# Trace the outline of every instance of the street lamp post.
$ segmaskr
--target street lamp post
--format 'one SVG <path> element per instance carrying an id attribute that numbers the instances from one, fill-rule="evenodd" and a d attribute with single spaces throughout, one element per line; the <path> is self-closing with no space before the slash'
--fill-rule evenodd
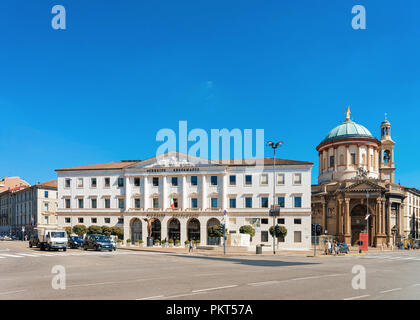
<path id="1" fill-rule="evenodd" d="M 275 240 L 276 236 L 275 231 L 275 217 L 276 219 L 275 210 L 275 199 L 276 195 L 275 191 L 276 181 L 276 175 L 275 171 L 276 167 L 275 160 L 275 156 L 276 148 L 280 147 L 283 143 L 284 142 L 277 142 L 275 143 L 271 141 L 269 141 L 266 146 L 272 147 L 273 151 L 273 208 L 273 213 L 272 211 L 273 217 L 273 252 L 274 256 L 276 254 L 275 245 Z"/>

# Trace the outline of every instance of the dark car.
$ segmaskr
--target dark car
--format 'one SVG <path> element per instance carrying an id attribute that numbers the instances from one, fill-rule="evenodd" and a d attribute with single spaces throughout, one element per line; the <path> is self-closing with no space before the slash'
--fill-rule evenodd
<path id="1" fill-rule="evenodd" d="M 68 239 L 68 247 L 74 249 L 83 248 L 84 244 L 84 243 L 83 239 L 79 236 L 70 236 Z"/>
<path id="2" fill-rule="evenodd" d="M 29 242 L 29 246 L 30 248 L 35 247 L 39 247 L 39 240 L 38 235 L 32 235 L 30 238 Z"/>
<path id="3" fill-rule="evenodd" d="M 111 241 L 104 235 L 100 235 L 90 234 L 92 235 L 87 235 L 84 241 L 84 247 L 83 245 L 84 250 L 93 249 L 98 251 L 103 250 L 107 250 L 112 251 L 113 249 Z"/>
<path id="4" fill-rule="evenodd" d="M 338 248 L 338 253 L 344 253 L 348 254 L 349 252 L 349 248 L 347 244 L 345 243 L 339 243 L 337 244 Z"/>

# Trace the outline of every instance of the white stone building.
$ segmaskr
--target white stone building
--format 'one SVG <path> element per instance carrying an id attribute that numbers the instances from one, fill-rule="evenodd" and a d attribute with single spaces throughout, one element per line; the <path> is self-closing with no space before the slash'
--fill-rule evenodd
<path id="1" fill-rule="evenodd" d="M 227 229 L 230 234 L 239 233 L 239 228 L 243 225 L 253 225 L 257 232 L 250 243 L 272 245 L 272 238 L 268 231 L 274 220 L 267 214 L 273 201 L 273 159 L 261 159 L 262 165 L 248 164 L 247 160 L 216 162 L 175 152 L 165 154 L 142 161 L 130 161 L 57 169 L 59 201 L 58 210 L 58 225 L 63 228 L 83 224 L 87 226 L 94 225 L 120 226 L 124 228 L 124 239 L 141 239 L 145 242 L 148 235 L 147 222 L 143 219 L 156 218 L 152 225 L 152 238 L 177 239 L 182 243 L 188 239 L 200 240 L 200 245 L 208 245 L 214 243 L 208 237 L 208 227 L 222 222 L 224 210 L 227 210 Z M 276 200 L 281 206 L 281 216 L 275 221 L 287 228 L 288 234 L 279 244 L 279 248 L 296 249 L 310 249 L 311 243 L 311 162 L 276 159 Z"/>
<path id="2" fill-rule="evenodd" d="M 420 190 L 413 188 L 405 188 L 405 197 L 403 211 L 404 211 L 403 216 L 402 226 L 403 228 L 402 233 L 406 239 L 410 238 L 415 239 L 419 239 L 420 212 Z"/>

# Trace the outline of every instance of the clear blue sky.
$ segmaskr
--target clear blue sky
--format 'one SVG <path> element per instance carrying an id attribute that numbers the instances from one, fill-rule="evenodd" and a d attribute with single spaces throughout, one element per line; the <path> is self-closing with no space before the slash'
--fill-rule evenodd
<path id="1" fill-rule="evenodd" d="M 420 4 L 419 0 L 393 1 L 348 0 L 200 1 L 79 0 L 55 1 L 30 0 L 24 1 L 5 0 L 0 2 L 0 176 L 20 176 L 31 183 L 56 178 L 54 168 L 152 157 L 161 143 L 155 140 L 156 132 L 163 127 L 177 130 L 179 120 L 187 120 L 189 128 L 218 129 L 264 129 L 266 139 L 284 140 L 279 157 L 314 162 L 312 182 L 316 182 L 318 172 L 316 147 L 330 130 L 344 120 L 346 106 L 350 104 L 354 120 L 367 128 L 379 138 L 379 126 L 386 112 L 391 123 L 393 138 L 396 143 L 397 183 L 420 188 L 419 148 L 420 56 Z M 51 8 L 56 4 L 63 4 L 67 11 L 67 30 L 57 31 L 51 28 Z M 351 7 L 357 4 L 365 5 L 367 12 L 367 30 L 353 30 Z M 272 156 L 271 150 L 267 149 L 266 156 Z"/>

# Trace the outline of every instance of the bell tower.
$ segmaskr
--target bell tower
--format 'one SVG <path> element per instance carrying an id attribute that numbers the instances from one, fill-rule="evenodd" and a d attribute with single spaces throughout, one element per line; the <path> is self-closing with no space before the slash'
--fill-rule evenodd
<path id="1" fill-rule="evenodd" d="M 380 179 L 393 183 L 394 183 L 395 168 L 394 155 L 394 147 L 395 143 L 391 137 L 391 125 L 387 118 L 387 114 L 385 114 L 385 118 L 380 127 L 381 131 L 381 139 L 380 156 L 379 163 Z"/>

